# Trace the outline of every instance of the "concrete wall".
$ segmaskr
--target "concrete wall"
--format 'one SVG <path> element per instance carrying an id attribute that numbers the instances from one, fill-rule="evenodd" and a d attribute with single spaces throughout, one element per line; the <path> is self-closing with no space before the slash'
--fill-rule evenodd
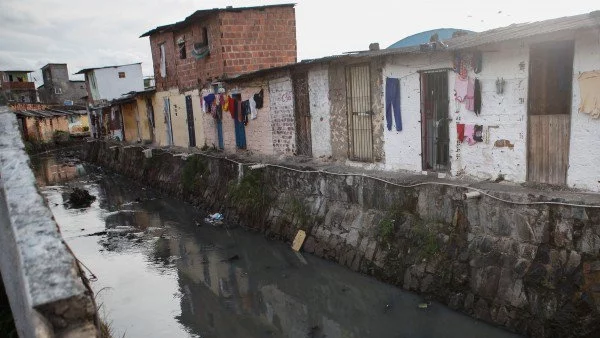
<path id="1" fill-rule="evenodd" d="M 402 131 L 396 131 L 394 122 L 391 131 L 387 130 L 385 115 L 385 104 L 383 110 L 384 119 L 382 123 L 384 130 L 385 170 L 398 170 L 421 171 L 421 130 L 420 77 L 419 70 L 428 69 L 446 68 L 451 66 L 450 56 L 446 54 L 438 54 L 431 56 L 405 56 L 388 58 L 382 72 L 382 82 L 388 77 L 400 79 L 400 106 L 402 123 L 403 127 Z M 384 86 L 381 98 L 384 103 L 386 92 Z M 453 87 L 449 91 L 449 97 L 453 97 L 452 93 Z"/>
<path id="2" fill-rule="evenodd" d="M 269 155 L 274 154 L 274 144 L 272 120 L 272 102 L 269 89 L 271 83 L 277 83 L 283 81 L 289 78 L 283 77 L 269 80 L 262 78 L 257 79 L 251 82 L 239 83 L 230 86 L 229 91 L 230 94 L 234 93 L 241 94 L 241 101 L 248 100 L 263 89 L 263 108 L 257 110 L 257 119 L 250 119 L 245 128 L 247 150 L 255 153 Z M 235 151 L 235 127 L 234 122 L 229 113 L 223 113 L 223 129 L 225 136 L 225 151 Z"/>
<path id="3" fill-rule="evenodd" d="M 331 136 L 331 120 L 330 111 L 331 107 L 329 97 L 329 71 L 327 65 L 310 70 L 308 73 L 309 99 L 310 104 L 311 126 L 311 132 L 312 154 L 314 158 L 323 157 L 328 157 L 332 155 Z"/>
<path id="4" fill-rule="evenodd" d="M 245 183 L 261 188 L 261 199 L 252 194 L 244 203 L 230 198 L 228 187 L 238 180 L 238 165 L 226 159 L 193 155 L 208 170 L 196 175 L 196 188 L 186 192 L 181 186 L 181 176 L 189 160 L 158 150 L 153 151 L 153 166 L 145 166 L 146 160 L 139 148 L 112 150 L 109 143 L 87 143 L 87 159 L 197 204 L 208 210 L 222 209 L 231 224 L 239 223 L 265 232 L 267 236 L 291 241 L 300 228 L 308 233 L 303 249 L 384 281 L 427 296 L 474 317 L 530 337 L 596 337 L 600 333 L 600 210 L 594 206 L 600 204 L 600 197 L 568 192 L 553 192 L 545 195 L 529 189 L 489 184 L 484 188 L 510 202 L 501 202 L 488 196 L 475 199 L 462 199 L 466 189 L 441 183 L 427 184 L 412 188 L 403 188 L 358 174 L 342 176 L 316 172 L 301 172 L 275 167 L 243 171 L 249 178 Z M 565 205 L 538 203 L 556 199 L 576 205 Z M 527 205 L 521 204 L 528 201 L 537 202 Z M 591 207 L 580 207 L 581 202 Z"/>
<path id="5" fill-rule="evenodd" d="M 189 147 L 189 136 L 187 114 L 185 96 L 190 95 L 192 98 L 192 105 L 194 120 L 196 143 L 196 147 L 202 147 L 206 142 L 200 98 L 200 91 L 196 89 L 180 93 L 178 89 L 172 89 L 168 91 L 158 92 L 154 95 L 153 102 L 156 122 L 155 127 L 155 144 L 163 146 L 168 145 L 166 137 L 166 130 L 167 126 L 164 114 L 164 109 L 163 98 L 168 97 L 170 101 L 170 114 L 172 126 L 174 146 Z"/>
<path id="6" fill-rule="evenodd" d="M 575 41 L 575 50 L 573 76 L 573 94 L 571 116 L 571 137 L 570 142 L 569 165 L 567 176 L 567 184 L 572 187 L 594 191 L 600 191 L 599 168 L 600 162 L 600 119 L 593 119 L 587 114 L 578 111 L 581 100 L 579 88 L 578 77 L 581 72 L 596 70 L 600 70 L 600 42 L 597 31 L 579 32 Z"/>
<path id="7" fill-rule="evenodd" d="M 274 80 L 269 82 L 270 109 L 273 134 L 273 141 L 274 153 L 281 154 L 291 155 L 296 151 L 294 107 L 292 83 L 290 76 Z"/>
<path id="8" fill-rule="evenodd" d="M 92 71 L 95 77 L 100 100 L 111 100 L 119 98 L 124 94 L 134 91 L 140 91 L 144 90 L 141 64 L 134 64 L 128 65 L 96 69 Z M 119 78 L 118 73 L 121 72 L 125 72 L 125 78 Z"/>
<path id="9" fill-rule="evenodd" d="M 34 177 L 29 167 L 29 160 L 24 150 L 14 113 L 0 106 L 0 198 L 0 268 L 4 286 L 8 296 L 19 336 L 24 338 L 35 337 L 96 337 L 99 333 L 95 327 L 96 310 L 91 292 L 84 287 L 76 260 L 65 245 L 51 213 L 42 197 L 37 190 Z"/>

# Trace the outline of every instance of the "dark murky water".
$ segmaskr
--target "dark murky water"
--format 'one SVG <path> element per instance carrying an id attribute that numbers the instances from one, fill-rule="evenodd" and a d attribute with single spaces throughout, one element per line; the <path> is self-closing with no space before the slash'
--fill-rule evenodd
<path id="1" fill-rule="evenodd" d="M 513 337 L 509 333 L 452 311 L 434 302 L 426 309 L 419 308 L 422 299 L 418 296 L 350 271 L 333 263 L 305 254 L 306 265 L 286 244 L 266 240 L 261 235 L 247 232 L 241 229 L 227 230 L 200 223 L 205 216 L 180 201 L 162 197 L 121 177 L 103 175 L 81 165 L 63 165 L 53 158 L 34 159 L 38 183 L 68 243 L 78 257 L 98 278 L 91 285 L 98 294 L 98 302 L 118 337 L 201 337 L 310 337 L 349 338 L 382 337 Z M 99 198 L 88 208 L 75 210 L 65 208 L 63 193 L 73 186 L 84 187 Z M 94 236 L 87 235 L 104 231 L 108 233 Z"/>

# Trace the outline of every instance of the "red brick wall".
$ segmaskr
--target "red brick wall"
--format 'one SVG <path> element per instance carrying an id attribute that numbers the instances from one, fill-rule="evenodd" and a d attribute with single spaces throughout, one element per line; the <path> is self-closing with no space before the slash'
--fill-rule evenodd
<path id="1" fill-rule="evenodd" d="M 288 64 L 296 62 L 297 56 L 295 11 L 294 7 L 275 7 L 262 10 L 249 10 L 241 12 L 223 12 L 219 14 L 221 26 L 222 40 L 222 51 L 224 55 L 225 65 L 224 73 L 229 76 Z"/>
<path id="2" fill-rule="evenodd" d="M 191 89 L 213 80 L 266 68 L 274 67 L 296 62 L 296 40 L 295 11 L 293 7 L 275 7 L 262 10 L 224 11 L 200 22 L 196 22 L 178 31 L 153 34 L 150 38 L 152 57 L 157 90 L 163 91 L 176 87 L 180 89 Z M 210 56 L 197 61 L 191 54 L 194 44 L 203 42 L 202 28 L 207 27 L 209 39 Z M 167 60 L 166 65 L 167 75 L 165 79 L 160 77 L 160 43 L 165 43 Z M 177 41 L 181 38 L 185 39 L 186 59 L 180 59 Z"/>

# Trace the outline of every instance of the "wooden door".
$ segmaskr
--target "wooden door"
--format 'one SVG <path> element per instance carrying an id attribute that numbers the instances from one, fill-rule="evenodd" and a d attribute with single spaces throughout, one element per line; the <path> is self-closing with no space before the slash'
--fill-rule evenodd
<path id="1" fill-rule="evenodd" d="M 422 140 L 422 170 L 439 171 L 448 171 L 449 167 L 449 120 L 448 75 L 446 70 L 435 70 L 421 73 L 421 118 Z"/>
<path id="2" fill-rule="evenodd" d="M 567 176 L 570 132 L 570 122 L 573 70 L 573 60 L 574 46 L 572 41 L 562 41 L 532 45 L 530 52 L 528 118 L 527 181 L 559 185 L 565 185 Z"/>
<path id="3" fill-rule="evenodd" d="M 192 99 L 190 95 L 186 95 L 188 96 L 185 96 L 186 105 L 187 119 L 188 130 L 189 140 L 189 147 L 195 147 L 196 145 L 195 131 L 194 118 L 193 112 Z"/>
<path id="4" fill-rule="evenodd" d="M 307 72 L 300 72 L 293 75 L 292 81 L 293 85 L 296 138 L 296 143 L 297 155 L 312 156 L 311 127 L 311 119 L 309 102 L 308 81 L 308 76 Z"/>

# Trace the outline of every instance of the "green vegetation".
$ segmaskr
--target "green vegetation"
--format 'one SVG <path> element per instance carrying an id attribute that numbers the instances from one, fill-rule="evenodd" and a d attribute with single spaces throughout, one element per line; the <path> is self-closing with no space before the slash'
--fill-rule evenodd
<path id="1" fill-rule="evenodd" d="M 89 126 L 83 126 L 82 129 L 83 132 L 88 132 L 89 130 Z"/>
<path id="2" fill-rule="evenodd" d="M 385 217 L 387 218 L 382 219 L 379 224 L 378 234 L 381 241 L 389 243 L 392 241 L 395 233 L 395 221 L 396 220 Z"/>
<path id="3" fill-rule="evenodd" d="M 420 223 L 411 228 L 411 241 L 413 246 L 418 249 L 419 256 L 422 258 L 430 258 L 439 254 L 440 250 L 437 239 L 437 230 L 432 226 L 428 227 L 425 223 Z"/>
<path id="4" fill-rule="evenodd" d="M 184 192 L 196 191 L 200 189 L 204 183 L 205 177 L 208 172 L 208 167 L 204 159 L 198 156 L 191 156 L 186 159 L 181 178 L 182 183 Z"/>
<path id="5" fill-rule="evenodd" d="M 245 208 L 251 207 L 257 210 L 262 210 L 264 206 L 266 206 L 269 200 L 268 192 L 264 188 L 264 182 L 260 170 L 248 171 L 239 183 L 239 185 L 236 180 L 229 183 L 228 190 L 228 197 L 231 203 L 238 207 Z"/>
<path id="6" fill-rule="evenodd" d="M 54 132 L 53 137 L 53 141 L 58 144 L 61 143 L 68 142 L 70 138 L 70 134 L 69 133 L 65 131 L 60 131 L 58 130 Z"/>

